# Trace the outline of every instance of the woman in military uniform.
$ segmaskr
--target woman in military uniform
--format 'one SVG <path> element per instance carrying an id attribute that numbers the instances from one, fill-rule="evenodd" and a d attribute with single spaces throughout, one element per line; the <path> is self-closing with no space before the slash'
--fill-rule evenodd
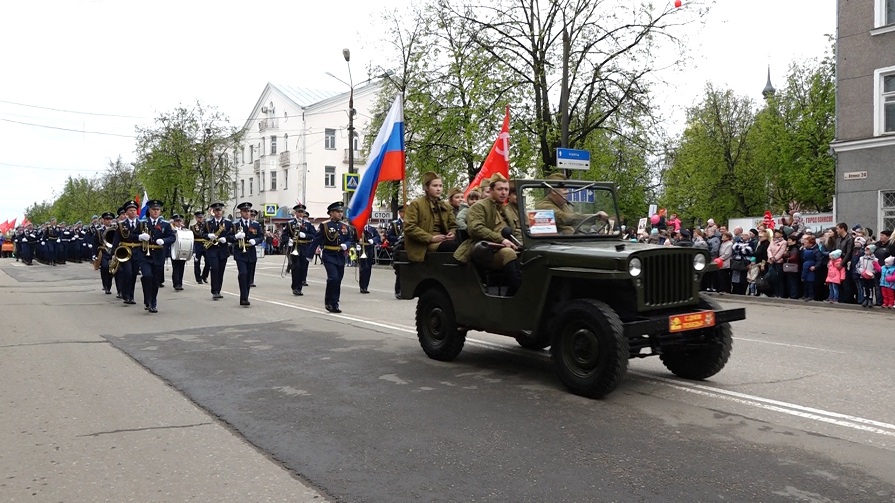
<path id="1" fill-rule="evenodd" d="M 319 246 L 323 247 L 321 257 L 327 276 L 325 298 L 325 307 L 327 311 L 335 313 L 342 312 L 339 306 L 341 282 L 344 275 L 345 263 L 345 252 L 348 248 L 349 240 L 349 227 L 341 222 L 344 209 L 343 203 L 339 201 L 328 206 L 327 210 L 330 220 L 320 224 L 317 234 L 311 244 L 310 248 L 315 249 Z"/>
<path id="2" fill-rule="evenodd" d="M 443 185 L 441 178 L 435 172 L 426 172 L 421 179 L 425 193 L 407 205 L 404 232 L 404 245 L 408 258 L 412 262 L 422 262 L 427 251 L 452 252 L 456 250 L 457 244 L 455 240 L 456 222 L 453 210 L 450 204 L 441 200 Z"/>

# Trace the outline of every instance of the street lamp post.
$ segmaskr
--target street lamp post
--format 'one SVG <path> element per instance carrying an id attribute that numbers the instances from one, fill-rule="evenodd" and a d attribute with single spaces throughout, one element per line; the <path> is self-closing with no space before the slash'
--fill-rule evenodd
<path id="1" fill-rule="evenodd" d="M 205 128 L 205 136 L 203 142 L 206 148 L 206 161 L 209 167 L 210 187 L 210 192 L 209 201 L 205 208 L 209 205 L 214 203 L 214 187 L 213 164 L 211 156 L 211 150 L 208 144 L 208 137 L 212 134 L 211 128 Z"/>
<path id="2" fill-rule="evenodd" d="M 349 149 L 348 150 L 348 173 L 352 174 L 356 173 L 354 165 L 354 126 L 353 121 L 355 113 L 353 98 L 354 87 L 350 64 L 350 49 L 344 48 L 342 53 L 348 67 L 349 79 L 348 83 L 337 77 L 330 72 L 326 72 L 327 75 L 349 86 L 350 90 L 349 99 L 348 122 Z M 346 207 L 350 199 L 350 192 L 346 190 L 343 197 Z"/>

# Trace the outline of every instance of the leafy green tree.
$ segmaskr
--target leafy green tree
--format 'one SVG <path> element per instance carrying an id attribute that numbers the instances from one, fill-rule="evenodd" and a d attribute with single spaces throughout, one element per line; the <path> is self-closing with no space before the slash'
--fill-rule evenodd
<path id="1" fill-rule="evenodd" d="M 234 183 L 235 170 L 228 154 L 243 138 L 245 132 L 228 124 L 228 118 L 213 107 L 206 107 L 198 102 L 193 108 L 178 107 L 172 111 L 158 116 L 153 127 L 137 129 L 137 143 L 138 161 L 136 165 L 136 174 L 151 198 L 163 200 L 166 204 L 168 211 L 189 214 L 196 208 L 207 208 L 209 204 L 226 199 Z"/>
<path id="2" fill-rule="evenodd" d="M 47 201 L 39 202 L 35 202 L 27 207 L 24 212 L 25 217 L 33 223 L 37 227 L 50 220 L 53 216 L 53 206 L 51 202 Z"/>

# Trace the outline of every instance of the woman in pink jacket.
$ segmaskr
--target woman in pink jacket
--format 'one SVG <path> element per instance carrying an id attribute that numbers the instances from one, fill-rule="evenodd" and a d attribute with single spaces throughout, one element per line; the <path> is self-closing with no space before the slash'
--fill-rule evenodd
<path id="1" fill-rule="evenodd" d="M 775 297 L 783 298 L 785 291 L 785 279 L 783 271 L 783 264 L 785 255 L 788 247 L 783 231 L 780 227 L 774 230 L 774 237 L 768 248 L 768 264 L 775 269 L 775 278 L 773 287 L 774 289 Z"/>

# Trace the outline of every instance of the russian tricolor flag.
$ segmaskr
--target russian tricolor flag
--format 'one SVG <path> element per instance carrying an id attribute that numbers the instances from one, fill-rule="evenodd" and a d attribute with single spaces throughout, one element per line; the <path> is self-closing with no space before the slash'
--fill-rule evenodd
<path id="1" fill-rule="evenodd" d="M 144 188 L 143 200 L 142 198 L 142 203 L 137 203 L 142 205 L 139 211 L 139 217 L 142 218 L 146 218 L 146 215 L 148 211 L 148 204 L 149 198 Z"/>
<path id="2" fill-rule="evenodd" d="M 371 216 L 373 200 L 379 183 L 383 181 L 398 181 L 403 180 L 405 173 L 405 158 L 403 104 L 400 94 L 395 100 L 376 138 L 371 147 L 368 166 L 361 176 L 360 182 L 349 203 L 348 212 L 350 223 L 358 229 L 359 234 Z"/>

